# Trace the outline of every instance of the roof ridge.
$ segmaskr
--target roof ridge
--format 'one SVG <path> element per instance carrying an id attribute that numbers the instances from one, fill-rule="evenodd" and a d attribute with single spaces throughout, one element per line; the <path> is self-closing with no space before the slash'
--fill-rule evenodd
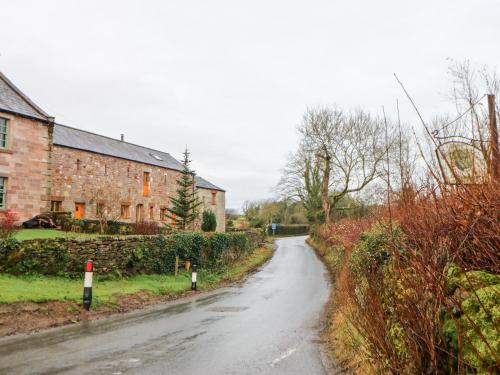
<path id="1" fill-rule="evenodd" d="M 64 127 L 72 129 L 83 132 L 100 137 L 106 138 L 117 142 L 124 143 L 134 146 L 135 146 L 155 152 L 163 153 L 164 154 L 168 155 L 173 158 L 180 163 L 180 161 L 178 160 L 169 153 L 164 151 L 159 150 L 150 148 L 151 147 L 144 146 L 126 141 L 122 141 L 118 139 L 108 136 L 100 134 L 86 130 L 63 124 L 59 123 L 55 123 L 55 125 Z"/>
<path id="2" fill-rule="evenodd" d="M 0 79 L 1 79 L 18 95 L 29 105 L 37 112 L 42 116 L 48 120 L 48 119 L 53 117 L 48 114 L 40 107 L 35 103 L 25 94 L 11 81 L 0 71 Z"/>

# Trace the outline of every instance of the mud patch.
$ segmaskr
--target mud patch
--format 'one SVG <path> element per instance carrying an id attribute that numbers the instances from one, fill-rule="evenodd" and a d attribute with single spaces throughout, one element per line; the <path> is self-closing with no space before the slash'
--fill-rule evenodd
<path id="1" fill-rule="evenodd" d="M 125 295 L 116 295 L 116 301 L 112 304 L 99 304 L 91 309 L 90 311 L 86 311 L 79 303 L 70 301 L 55 301 L 38 303 L 28 302 L 23 302 L 11 304 L 4 304 L 0 305 L 0 337 L 11 335 L 18 333 L 26 333 L 68 324 L 74 324 L 86 321 L 93 320 L 108 316 L 117 313 L 121 313 L 143 308 L 161 302 L 165 302 L 192 294 L 194 292 L 188 291 L 182 294 L 167 296 L 155 295 L 146 291 L 142 291 L 135 294 Z"/>

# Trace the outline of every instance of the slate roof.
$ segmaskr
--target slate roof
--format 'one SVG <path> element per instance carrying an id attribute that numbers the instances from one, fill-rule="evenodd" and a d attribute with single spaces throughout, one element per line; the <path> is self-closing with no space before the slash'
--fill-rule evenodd
<path id="1" fill-rule="evenodd" d="M 0 110 L 44 121 L 52 121 L 53 119 L 32 101 L 5 76 L 0 71 Z"/>
<path id="2" fill-rule="evenodd" d="M 180 171 L 182 168 L 182 164 L 168 153 L 156 150 L 119 140 L 63 125 L 61 124 L 54 124 L 53 143 L 57 145 L 102 154 L 142 163 Z M 201 188 L 225 191 L 199 176 L 196 176 L 196 186 Z"/>

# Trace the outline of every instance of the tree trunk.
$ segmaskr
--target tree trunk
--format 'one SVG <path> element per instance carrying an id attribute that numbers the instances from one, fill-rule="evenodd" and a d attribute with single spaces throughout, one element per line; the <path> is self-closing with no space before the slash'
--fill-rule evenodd
<path id="1" fill-rule="evenodd" d="M 322 207 L 323 207 L 325 218 L 325 223 L 330 223 L 330 209 L 329 190 L 330 168 L 330 157 L 325 157 L 324 160 L 325 163 L 324 168 L 322 185 L 321 190 Z"/>

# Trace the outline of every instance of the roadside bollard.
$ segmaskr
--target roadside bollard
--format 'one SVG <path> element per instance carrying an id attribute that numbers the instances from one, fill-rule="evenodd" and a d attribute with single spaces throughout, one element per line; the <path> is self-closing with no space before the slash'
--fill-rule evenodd
<path id="1" fill-rule="evenodd" d="M 83 301 L 83 305 L 86 310 L 89 310 L 92 302 L 92 290 L 93 268 L 93 261 L 89 259 L 86 263 L 85 269 L 84 288 Z"/>
<path id="2" fill-rule="evenodd" d="M 191 289 L 194 291 L 198 290 L 197 289 L 197 275 L 196 268 L 197 268 L 195 264 L 193 264 L 192 269 L 192 284 Z"/>

